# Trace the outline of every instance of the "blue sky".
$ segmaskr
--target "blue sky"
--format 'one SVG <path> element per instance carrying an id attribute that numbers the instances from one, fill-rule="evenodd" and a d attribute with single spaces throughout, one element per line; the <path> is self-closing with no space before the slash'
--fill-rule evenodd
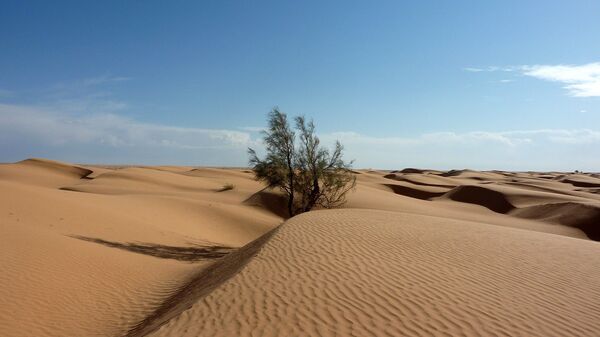
<path id="1" fill-rule="evenodd" d="M 323 142 L 330 143 L 339 138 L 357 167 L 389 168 L 415 167 L 532 170 L 600 170 L 600 3 L 596 1 L 426 1 L 412 2 L 390 1 L 262 1 L 130 2 L 41 2 L 2 1 L 0 16 L 0 162 L 15 161 L 34 156 L 74 162 L 246 166 L 246 147 L 261 147 L 259 129 L 265 125 L 266 114 L 275 104 L 291 115 L 303 114 L 314 119 Z"/>

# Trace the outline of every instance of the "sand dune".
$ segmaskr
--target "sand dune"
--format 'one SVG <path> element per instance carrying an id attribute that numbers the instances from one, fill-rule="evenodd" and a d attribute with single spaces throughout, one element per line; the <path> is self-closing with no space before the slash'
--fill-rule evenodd
<path id="1" fill-rule="evenodd" d="M 17 182 L 26 184 L 49 187 L 56 187 L 74 180 L 78 180 L 87 176 L 92 173 L 92 170 L 86 169 L 81 167 L 49 160 L 39 159 L 28 159 L 15 164 L 8 164 L 2 165 L 2 170 L 0 170 L 0 179 L 3 181 Z"/>
<path id="2" fill-rule="evenodd" d="M 440 187 L 438 178 L 435 174 L 426 173 L 421 176 L 416 174 L 403 174 L 395 173 L 391 178 L 387 172 L 374 172 L 359 174 L 356 193 L 351 194 L 345 207 L 383 210 L 436 216 L 445 218 L 471 221 L 569 236 L 580 238 L 589 238 L 575 223 L 560 223 L 543 218 L 519 216 L 508 211 L 514 208 L 542 205 L 549 203 L 574 202 L 579 203 L 593 203 L 598 199 L 596 194 L 570 190 L 566 184 L 557 182 L 562 188 L 559 193 L 548 193 L 529 188 L 516 188 L 508 183 L 525 181 L 529 184 L 534 184 L 539 180 L 532 174 L 514 173 L 506 176 L 497 174 L 493 180 L 478 179 L 474 180 L 467 180 L 442 177 L 446 186 L 455 186 L 459 191 L 468 185 L 467 190 L 472 188 L 482 192 L 479 198 L 477 193 L 473 194 L 473 198 L 457 202 L 444 195 L 437 197 L 433 193 L 447 192 L 453 194 L 450 187 Z M 505 212 L 497 212 L 485 206 L 493 206 L 487 194 L 496 194 L 498 198 L 504 199 Z M 402 185 L 393 189 L 390 184 Z M 410 179 L 419 183 L 409 183 Z M 476 175 L 471 170 L 470 175 Z M 389 192 L 396 192 L 392 196 Z"/>
<path id="3" fill-rule="evenodd" d="M 398 171 L 357 170 L 357 187 L 342 210 L 316 211 L 286 221 L 285 201 L 277 191 L 265 189 L 248 170 L 167 166 L 74 165 L 39 158 L 0 166 L 0 336 L 141 336 L 149 333 L 162 336 L 305 335 L 594 335 L 600 321 L 598 260 L 600 208 L 599 175 L 549 172 L 481 172 L 469 170 L 448 171 L 409 169 Z"/>
<path id="4" fill-rule="evenodd" d="M 241 202 L 263 187 L 249 178 L 234 180 L 226 169 L 222 176 L 211 179 L 184 175 L 187 171 L 177 172 L 147 168 L 89 168 L 43 160 L 28 160 L 21 163 L 0 165 L 0 262 L 0 336 L 120 336 L 155 309 L 168 296 L 206 265 L 214 255 L 190 262 L 188 255 L 198 256 L 202 249 L 218 246 L 239 247 L 253 240 L 280 223 L 282 219 L 259 207 L 247 206 Z M 218 193 L 216 189 L 231 181 L 237 185 L 234 190 Z"/>
<path id="5" fill-rule="evenodd" d="M 513 214 L 520 217 L 545 221 L 578 228 L 582 230 L 589 238 L 596 241 L 600 241 L 600 205 L 596 204 L 588 204 L 569 202 L 563 203 L 547 204 L 532 206 L 526 208 L 515 210 Z"/>
<path id="6" fill-rule="evenodd" d="M 239 269 L 239 264 L 248 263 L 243 269 L 185 310 L 157 330 L 152 336 L 356 336 L 507 335 L 552 336 L 567 335 L 594 336 L 600 329 L 600 269 L 600 247 L 596 243 L 559 236 L 417 215 L 367 210 L 341 210 L 309 213 L 292 219 L 282 226 L 249 262 L 238 256 L 226 258 L 215 267 L 215 276 Z M 239 252 L 251 255 L 254 249 L 248 246 Z M 551 260 L 548 252 L 556 252 Z"/>
<path id="7" fill-rule="evenodd" d="M 40 168 L 60 174 L 71 175 L 75 176 L 79 178 L 84 178 L 91 174 L 94 171 L 82 167 L 73 165 L 50 160 L 37 158 L 30 159 L 24 160 L 18 163 L 23 166 L 28 166 L 34 168 Z"/>
<path id="8" fill-rule="evenodd" d="M 152 312 L 168 294 L 177 289 L 179 283 L 183 282 L 193 267 L 173 260 L 160 259 L 140 254 L 127 253 L 40 229 L 19 225 L 3 225 L 0 229 L 1 240 L 0 263 L 2 270 L 0 277 L 0 335 L 5 336 L 116 336 L 122 334 L 132 325 Z"/>

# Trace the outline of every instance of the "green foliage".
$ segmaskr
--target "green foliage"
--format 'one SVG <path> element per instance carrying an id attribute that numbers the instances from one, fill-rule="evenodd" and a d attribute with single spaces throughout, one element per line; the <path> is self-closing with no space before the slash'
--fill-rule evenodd
<path id="1" fill-rule="evenodd" d="M 307 121 L 301 116 L 295 118 L 295 132 L 290 126 L 286 114 L 275 108 L 268 114 L 268 129 L 263 132 L 267 155 L 261 160 L 253 149 L 248 150 L 250 158 L 249 162 L 255 174 L 256 179 L 266 182 L 270 188 L 278 188 L 284 193 L 288 201 L 287 209 L 290 216 L 309 211 L 316 206 L 327 208 L 338 207 L 345 203 L 347 193 L 355 187 L 356 179 L 350 170 L 351 162 L 347 163 L 342 159 L 343 153 L 343 146 L 337 141 L 333 153 L 320 145 L 320 140 L 316 135 L 313 121 Z"/>

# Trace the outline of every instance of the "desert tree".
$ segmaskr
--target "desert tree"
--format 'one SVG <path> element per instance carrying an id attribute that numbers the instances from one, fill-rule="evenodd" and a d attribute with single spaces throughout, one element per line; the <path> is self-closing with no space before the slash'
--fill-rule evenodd
<path id="1" fill-rule="evenodd" d="M 287 209 L 290 216 L 309 211 L 316 206 L 326 208 L 338 207 L 345 203 L 347 193 L 355 187 L 355 176 L 351 170 L 351 162 L 343 161 L 343 147 L 338 140 L 332 152 L 321 146 L 319 138 L 315 135 L 315 126 L 312 120 L 308 122 L 303 116 L 295 117 L 295 130 L 291 128 L 286 114 L 275 108 L 268 114 L 268 128 L 263 133 L 263 139 L 266 149 L 266 155 L 265 159 L 260 159 L 254 149 L 248 149 L 250 158 L 249 162 L 254 172 L 256 179 L 266 182 L 269 187 L 281 189 L 287 200 Z"/>

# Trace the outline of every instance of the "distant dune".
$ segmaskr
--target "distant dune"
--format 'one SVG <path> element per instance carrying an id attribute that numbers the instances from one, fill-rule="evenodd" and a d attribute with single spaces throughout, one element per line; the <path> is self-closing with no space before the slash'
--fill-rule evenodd
<path id="1" fill-rule="evenodd" d="M 163 166 L 152 167 L 75 165 L 42 159 L 31 159 L 0 167 L 0 336 L 325 336 L 456 335 L 597 336 L 600 326 L 600 242 L 600 201 L 600 178 L 599 174 L 454 170 L 445 172 L 412 168 L 399 171 L 357 170 L 357 187 L 342 210 L 318 210 L 287 220 L 283 197 L 254 180 L 249 170 Z"/>

